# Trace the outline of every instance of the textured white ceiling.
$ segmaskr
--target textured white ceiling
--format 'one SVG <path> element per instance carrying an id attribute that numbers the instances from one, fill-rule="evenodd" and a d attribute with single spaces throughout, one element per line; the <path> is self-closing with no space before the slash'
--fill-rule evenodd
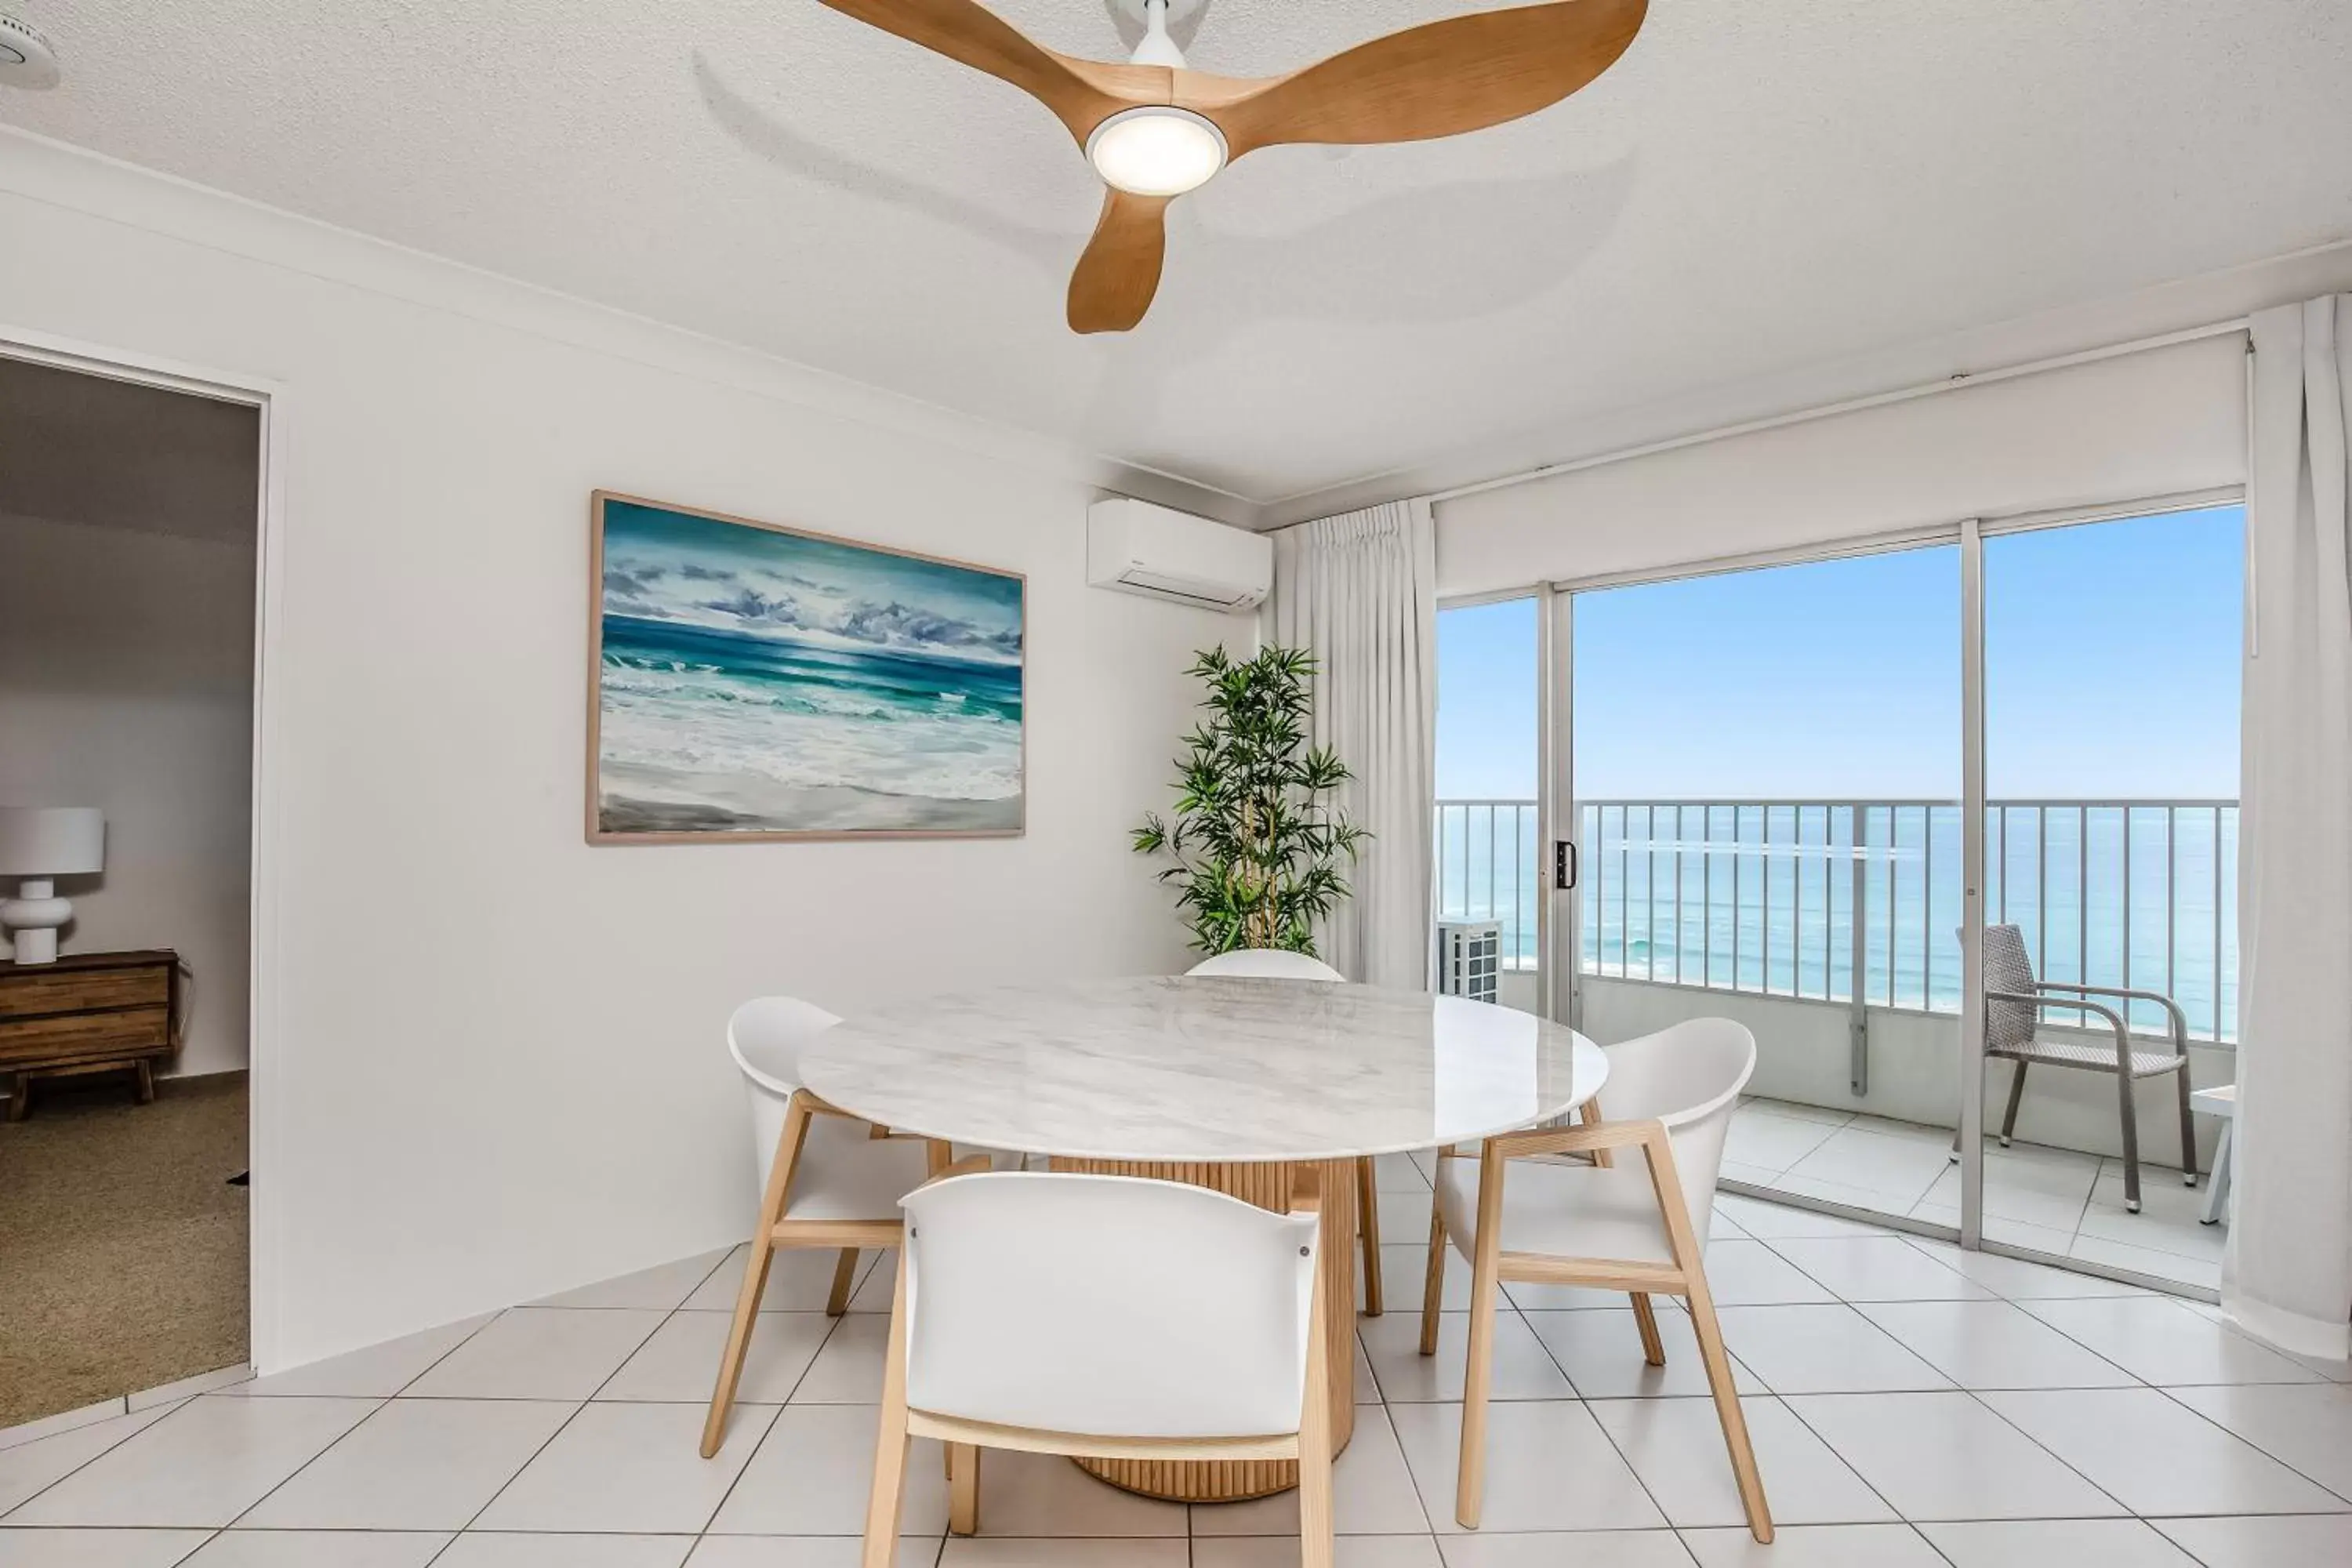
<path id="1" fill-rule="evenodd" d="M 1096 216 L 1100 188 L 1063 132 L 1017 91 L 801 0 L 8 0 L 57 40 L 67 83 L 48 94 L 0 93 L 0 120 L 362 231 L 667 321 L 1267 502 L 1586 418 L 2352 237 L 2352 6 L 2342 0 L 1657 0 L 1633 51 L 1590 89 L 1529 120 L 1450 142 L 1347 151 L 1277 149 L 1254 155 L 1173 210 L 1166 285 L 1144 326 L 1125 337 L 1078 339 L 1061 323 L 1065 280 Z M 1190 53 L 1203 69 L 1263 75 L 1485 0 L 1213 0 Z M 1000 11 L 1050 47 L 1101 58 L 1124 54 L 1105 0 L 997 0 Z"/>

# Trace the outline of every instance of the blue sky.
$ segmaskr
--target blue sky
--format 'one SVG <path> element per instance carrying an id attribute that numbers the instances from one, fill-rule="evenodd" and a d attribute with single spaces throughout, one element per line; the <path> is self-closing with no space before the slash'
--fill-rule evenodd
<path id="1" fill-rule="evenodd" d="M 1587 593 L 1576 600 L 1574 663 L 1579 794 L 1585 797 L 1957 797 L 1959 792 L 1958 551 L 1947 546 Z M 2239 691 L 2242 605 L 2242 509 L 2233 506 L 1990 538 L 1986 543 L 1988 790 L 1994 797 L 2233 797 L 2238 794 Z M 1533 797 L 1536 781 L 1537 604 L 1525 599 L 1440 613 L 1437 787 L 1441 797 Z"/>

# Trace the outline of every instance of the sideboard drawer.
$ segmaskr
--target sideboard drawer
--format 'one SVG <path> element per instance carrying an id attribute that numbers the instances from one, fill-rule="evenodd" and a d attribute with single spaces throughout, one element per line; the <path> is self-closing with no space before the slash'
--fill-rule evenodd
<path id="1" fill-rule="evenodd" d="M 0 989 L 0 1021 L 26 1019 L 49 1015 L 97 1012 L 169 1005 L 171 975 L 169 969 L 159 964 L 141 968 L 40 973 L 14 973 Z"/>
<path id="2" fill-rule="evenodd" d="M 100 1013 L 68 1014 L 0 1021 L 0 1069 L 24 1062 L 63 1064 L 84 1059 L 105 1059 L 167 1050 L 170 1045 L 170 1018 L 168 1006 L 159 1005 Z"/>

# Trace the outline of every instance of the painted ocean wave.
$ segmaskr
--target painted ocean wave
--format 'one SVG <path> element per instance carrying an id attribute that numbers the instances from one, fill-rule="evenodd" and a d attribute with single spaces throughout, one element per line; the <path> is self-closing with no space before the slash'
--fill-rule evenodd
<path id="1" fill-rule="evenodd" d="M 1019 668 L 895 649 L 861 650 L 797 644 L 782 638 L 609 614 L 604 616 L 600 758 L 609 773 L 672 781 L 664 793 L 687 797 L 704 793 L 736 800 L 766 785 L 963 802 L 1007 801 L 1021 795 L 1023 688 Z"/>

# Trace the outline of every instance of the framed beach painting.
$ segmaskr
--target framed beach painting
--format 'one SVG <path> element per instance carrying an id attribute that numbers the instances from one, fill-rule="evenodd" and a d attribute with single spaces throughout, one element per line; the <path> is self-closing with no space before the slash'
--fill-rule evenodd
<path id="1" fill-rule="evenodd" d="M 593 497 L 587 833 L 592 843 L 733 842 L 770 839 L 1019 835 L 1024 828 L 1024 579 L 1022 574 L 602 491 Z"/>

